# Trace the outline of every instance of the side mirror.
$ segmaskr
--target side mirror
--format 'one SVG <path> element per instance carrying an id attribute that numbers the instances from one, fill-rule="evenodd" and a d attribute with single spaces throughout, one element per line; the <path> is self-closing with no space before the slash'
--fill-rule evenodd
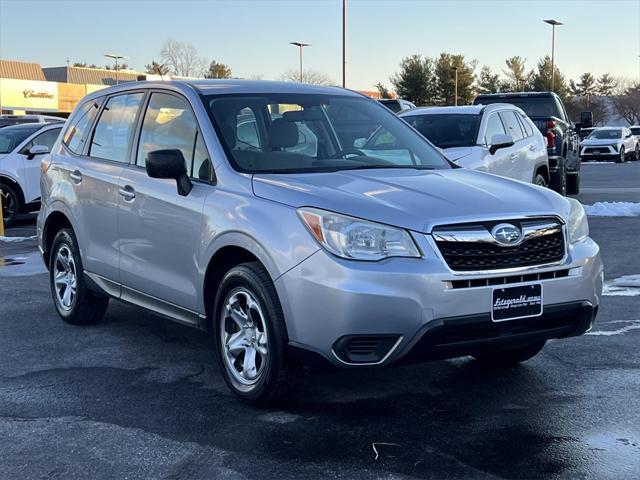
<path id="1" fill-rule="evenodd" d="M 24 152 L 29 160 L 33 159 L 34 157 L 38 155 L 42 155 L 50 153 L 50 151 L 48 147 L 44 145 L 33 145 L 33 146 L 26 150 Z"/>
<path id="2" fill-rule="evenodd" d="M 581 125 L 585 128 L 589 128 L 593 126 L 593 113 L 590 111 L 584 111 L 580 113 L 580 121 Z"/>
<path id="3" fill-rule="evenodd" d="M 146 159 L 146 169 L 148 176 L 152 178 L 171 179 L 176 179 L 178 194 L 184 196 L 188 195 L 192 189 L 192 184 L 187 174 L 186 163 L 181 151 L 178 149 L 166 149 L 149 152 Z"/>
<path id="4" fill-rule="evenodd" d="M 514 141 L 511 135 L 503 134 L 495 134 L 491 139 L 491 144 L 489 148 L 490 153 L 493 155 L 497 150 L 510 147 L 514 145 Z"/>
<path id="5" fill-rule="evenodd" d="M 365 138 L 356 138 L 353 143 L 353 147 L 359 149 L 364 147 L 367 141 L 367 139 Z"/>

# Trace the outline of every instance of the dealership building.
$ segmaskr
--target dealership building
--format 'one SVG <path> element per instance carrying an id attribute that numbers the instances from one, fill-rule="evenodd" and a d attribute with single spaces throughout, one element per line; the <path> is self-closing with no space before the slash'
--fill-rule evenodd
<path id="1" fill-rule="evenodd" d="M 81 98 L 88 94 L 100 89 L 119 83 L 138 80 L 147 78 L 145 74 L 129 71 L 118 71 L 116 76 L 115 70 L 66 66 L 60 67 L 42 67 L 37 63 L 7 60 L 0 60 L 0 113 L 5 114 L 46 114 L 67 117 Z"/>

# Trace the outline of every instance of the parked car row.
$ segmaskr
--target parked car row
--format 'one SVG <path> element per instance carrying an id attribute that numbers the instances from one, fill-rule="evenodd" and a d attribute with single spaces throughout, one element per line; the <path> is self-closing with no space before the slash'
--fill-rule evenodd
<path id="1" fill-rule="evenodd" d="M 595 320 L 604 277 L 598 246 L 591 240 L 583 206 L 546 188 L 459 167 L 474 158 L 481 164 L 485 148 L 508 164 L 526 156 L 540 163 L 547 145 L 524 109 L 502 104 L 467 107 L 449 115 L 416 108 L 401 118 L 374 101 L 344 89 L 277 82 L 208 80 L 128 83 L 92 93 L 79 104 L 41 164 L 42 205 L 37 224 L 40 251 L 49 270 L 52 299 L 59 316 L 70 324 L 91 324 L 102 319 L 110 299 L 121 300 L 212 333 L 212 345 L 226 384 L 239 398 L 252 403 L 266 403 L 285 397 L 295 386 L 303 365 L 354 369 L 471 355 L 487 365 L 515 364 L 535 356 L 549 339 L 582 335 Z M 461 146 L 433 123 L 437 115 L 467 141 Z M 437 135 L 438 149 L 418 132 Z M 534 181 L 538 174 L 532 169 L 523 180 Z"/>

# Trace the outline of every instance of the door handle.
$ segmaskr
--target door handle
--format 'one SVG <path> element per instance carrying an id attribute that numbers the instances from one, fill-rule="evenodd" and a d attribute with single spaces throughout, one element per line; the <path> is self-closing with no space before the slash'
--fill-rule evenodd
<path id="1" fill-rule="evenodd" d="M 512 153 L 511 155 L 510 153 L 510 157 L 513 161 L 514 160 L 518 157 L 518 154 L 516 153 Z"/>
<path id="2" fill-rule="evenodd" d="M 127 185 L 119 188 L 119 194 L 123 197 L 125 201 L 132 201 L 134 200 L 136 195 L 134 190 L 132 186 Z"/>
<path id="3" fill-rule="evenodd" d="M 536 146 L 532 144 L 532 145 L 529 146 L 529 150 L 532 151 L 534 151 L 536 148 Z"/>
<path id="4" fill-rule="evenodd" d="M 79 170 L 75 170 L 69 173 L 69 177 L 74 183 L 79 184 L 82 180 L 82 175 L 80 171 Z"/>

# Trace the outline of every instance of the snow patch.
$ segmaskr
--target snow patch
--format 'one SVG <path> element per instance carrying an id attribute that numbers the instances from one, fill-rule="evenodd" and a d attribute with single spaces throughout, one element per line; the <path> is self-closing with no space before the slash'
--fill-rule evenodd
<path id="1" fill-rule="evenodd" d="M 34 236 L 24 237 L 12 237 L 0 236 L 0 242 L 13 243 L 36 239 L 37 237 L 35 234 Z"/>
<path id="2" fill-rule="evenodd" d="M 640 203 L 634 202 L 597 202 L 592 205 L 583 205 L 588 216 L 619 217 L 640 216 Z"/>
<path id="3" fill-rule="evenodd" d="M 640 275 L 628 275 L 609 280 L 604 282 L 602 295 L 609 296 L 640 296 Z"/>
<path id="4" fill-rule="evenodd" d="M 300 415 L 291 414 L 281 411 L 276 412 L 270 412 L 259 416 L 258 418 L 263 421 L 272 423 L 281 424 L 286 424 L 294 422 L 302 418 Z"/>
<path id="5" fill-rule="evenodd" d="M 614 330 L 607 330 L 593 331 L 586 333 L 586 335 L 597 336 L 611 336 L 620 335 L 625 333 L 629 331 L 640 329 L 640 320 L 621 320 L 623 321 L 611 322 L 608 323 L 625 323 L 629 324 Z"/>

